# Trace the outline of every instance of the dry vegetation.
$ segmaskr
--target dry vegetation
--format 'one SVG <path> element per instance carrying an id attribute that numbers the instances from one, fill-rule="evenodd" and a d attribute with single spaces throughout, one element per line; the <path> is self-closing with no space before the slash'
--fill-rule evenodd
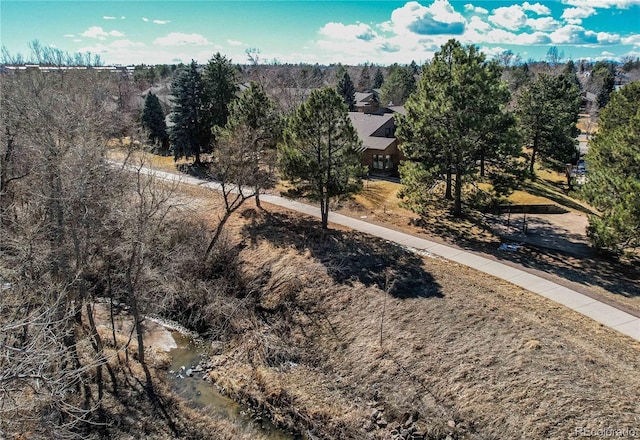
<path id="1" fill-rule="evenodd" d="M 547 300 L 461 266 L 433 258 L 422 258 L 376 238 L 341 229 L 320 233 L 315 221 L 269 205 L 266 212 L 249 207 L 233 220 L 228 243 L 233 243 L 244 287 L 240 311 L 236 296 L 220 297 L 219 308 L 231 300 L 225 323 L 231 331 L 210 333 L 210 337 L 223 340 L 228 350 L 212 357 L 214 381 L 233 396 L 270 413 L 274 421 L 302 433 L 307 432 L 322 438 L 388 438 L 394 430 L 401 432 L 403 424 L 428 438 L 569 438 L 577 427 L 637 427 L 639 423 L 640 379 L 633 373 L 640 368 L 640 344 Z M 205 189 L 188 188 L 189 197 L 206 197 L 206 216 L 215 212 L 215 201 Z M 210 308 L 213 323 L 222 317 Z"/>

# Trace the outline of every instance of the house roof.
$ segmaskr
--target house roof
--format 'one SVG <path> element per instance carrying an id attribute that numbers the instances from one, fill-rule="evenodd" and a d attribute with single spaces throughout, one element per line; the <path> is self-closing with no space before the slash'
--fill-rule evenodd
<path id="1" fill-rule="evenodd" d="M 375 96 L 373 92 L 356 92 L 354 95 L 356 104 L 361 103 L 368 103 L 370 99 L 374 98 L 374 96 Z"/>
<path id="2" fill-rule="evenodd" d="M 377 130 L 394 117 L 392 113 L 378 114 L 367 114 L 359 112 L 349 112 L 349 116 L 353 125 L 357 132 L 359 137 L 362 141 L 363 150 L 366 149 L 378 150 L 380 151 L 384 150 L 390 146 L 396 141 L 395 137 L 372 136 Z"/>
<path id="3" fill-rule="evenodd" d="M 398 106 L 392 106 L 388 107 L 388 109 L 395 113 L 398 113 L 402 115 L 406 115 L 406 111 L 405 107 L 401 105 L 396 105 Z"/>

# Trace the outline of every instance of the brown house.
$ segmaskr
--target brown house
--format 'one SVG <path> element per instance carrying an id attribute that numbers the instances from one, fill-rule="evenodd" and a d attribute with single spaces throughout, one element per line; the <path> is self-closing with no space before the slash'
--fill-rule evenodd
<path id="1" fill-rule="evenodd" d="M 398 148 L 398 142 L 395 136 L 395 115 L 404 109 L 396 108 L 387 112 L 379 113 L 349 112 L 350 119 L 362 142 L 363 164 L 369 168 L 370 174 L 388 176 L 397 174 L 399 161 L 403 158 L 401 153 Z"/>

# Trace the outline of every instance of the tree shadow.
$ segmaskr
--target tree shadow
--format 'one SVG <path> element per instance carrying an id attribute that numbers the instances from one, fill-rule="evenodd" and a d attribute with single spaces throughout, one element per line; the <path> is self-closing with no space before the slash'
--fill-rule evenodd
<path id="1" fill-rule="evenodd" d="M 586 286 L 598 286 L 612 293 L 631 298 L 640 296 L 640 273 L 637 263 L 620 261 L 598 254 L 588 243 L 584 235 L 572 232 L 550 221 L 536 217 L 528 217 L 526 235 L 522 231 L 523 216 L 512 217 L 509 228 L 505 227 L 504 214 L 493 221 L 495 230 L 506 240 L 523 244 L 518 252 L 506 252 L 495 246 L 484 245 L 481 250 L 500 259 L 511 261 L 519 264 L 526 268 L 534 269 L 553 274 L 578 284 Z"/>
<path id="2" fill-rule="evenodd" d="M 569 208 L 588 214 L 593 215 L 594 212 L 565 196 L 554 192 L 540 185 L 536 185 L 530 182 L 523 184 L 522 190 L 530 194 L 541 197 L 547 198 L 560 205 Z"/>
<path id="3" fill-rule="evenodd" d="M 473 213 L 461 218 L 455 218 L 442 213 L 434 218 L 425 218 L 413 222 L 429 235 L 440 237 L 448 242 L 469 250 L 491 255 L 500 260 L 513 262 L 527 268 L 556 276 L 567 280 L 585 288 L 598 287 L 616 295 L 629 298 L 640 298 L 640 261 L 621 261 L 598 254 L 590 245 L 584 236 L 571 231 L 550 221 L 527 214 L 527 234 L 522 233 L 524 215 L 512 215 L 507 228 L 507 214 L 493 215 Z M 499 250 L 500 244 L 504 242 L 524 244 L 517 251 Z"/>
<path id="4" fill-rule="evenodd" d="M 244 232 L 250 236 L 254 244 L 258 236 L 281 248 L 293 247 L 299 252 L 307 251 L 325 266 L 329 275 L 337 282 L 350 284 L 356 281 L 369 287 L 374 286 L 397 298 L 443 298 L 441 287 L 424 267 L 424 263 L 421 257 L 393 243 L 355 231 L 322 230 L 317 220 L 307 218 L 291 217 L 278 213 L 265 213 L 261 221 L 248 223 L 244 227 Z"/>
<path id="5" fill-rule="evenodd" d="M 640 274 L 636 265 L 628 264 L 596 255 L 590 258 L 580 257 L 563 250 L 543 247 L 527 244 L 518 252 L 506 253 L 493 248 L 487 252 L 500 258 L 515 262 L 525 267 L 534 269 L 553 274 L 573 282 L 586 286 L 598 286 L 611 293 L 630 298 L 640 297 Z"/>
<path id="6" fill-rule="evenodd" d="M 176 164 L 176 169 L 180 172 L 196 178 L 209 181 L 215 181 L 215 176 L 211 169 L 211 163 L 207 161 L 204 161 L 198 165 L 191 163 L 184 163 Z"/>
<path id="7" fill-rule="evenodd" d="M 464 216 L 458 217 L 453 216 L 446 210 L 439 209 L 437 215 L 428 217 L 424 216 L 410 221 L 410 224 L 418 227 L 431 236 L 440 237 L 448 242 L 455 243 L 457 246 L 474 249 L 481 243 L 489 241 L 496 241 L 492 238 L 494 234 L 491 228 L 487 225 L 482 216 L 477 212 L 467 212 Z"/>

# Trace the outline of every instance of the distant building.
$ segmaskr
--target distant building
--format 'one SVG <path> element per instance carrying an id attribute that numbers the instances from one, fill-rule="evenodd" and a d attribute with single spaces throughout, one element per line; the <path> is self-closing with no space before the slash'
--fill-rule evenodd
<path id="1" fill-rule="evenodd" d="M 391 109 L 382 108 L 376 113 L 363 111 L 349 112 L 349 116 L 353 125 L 357 132 L 362 144 L 361 150 L 363 154 L 363 165 L 367 166 L 371 175 L 394 176 L 398 174 L 398 163 L 404 158 L 398 148 L 398 143 L 395 133 L 396 128 L 395 119 L 396 114 L 404 112 L 404 108 L 398 106 Z"/>

